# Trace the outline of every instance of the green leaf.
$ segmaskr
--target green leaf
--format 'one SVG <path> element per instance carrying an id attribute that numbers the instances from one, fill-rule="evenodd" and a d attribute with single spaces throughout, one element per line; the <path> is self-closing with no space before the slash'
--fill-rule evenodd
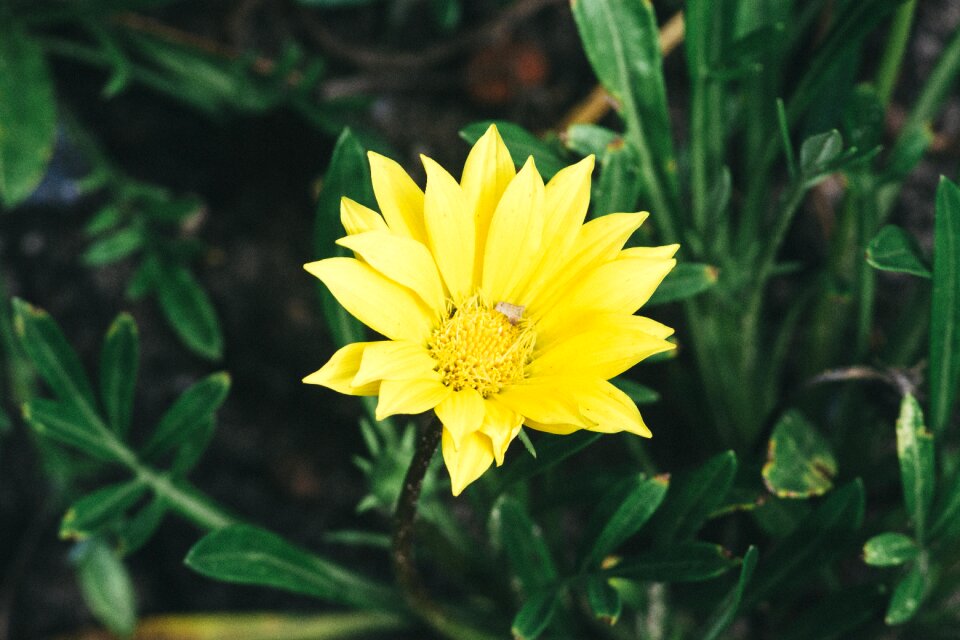
<path id="1" fill-rule="evenodd" d="M 930 573 L 923 558 L 920 558 L 900 581 L 895 588 L 888 607 L 884 620 L 886 624 L 891 626 L 903 624 L 912 619 L 922 604 L 929 590 L 930 584 Z"/>
<path id="2" fill-rule="evenodd" d="M 656 403 L 660 398 L 659 393 L 648 387 L 622 376 L 611 379 L 611 383 L 628 395 L 635 404 L 643 405 Z"/>
<path id="3" fill-rule="evenodd" d="M 12 302 L 14 317 L 14 328 L 26 353 L 31 359 L 39 374 L 58 398 L 81 409 L 86 417 L 98 420 L 95 409 L 94 394 L 79 359 L 55 321 L 43 310 L 32 306 L 22 300 L 14 298 Z"/>
<path id="4" fill-rule="evenodd" d="M 85 234 L 92 237 L 116 227 L 123 220 L 124 214 L 122 209 L 118 206 L 114 204 L 109 204 L 98 211 L 87 223 L 84 228 Z"/>
<path id="5" fill-rule="evenodd" d="M 542 590 L 554 586 L 559 574 L 539 527 L 532 521 L 524 508 L 518 501 L 508 496 L 503 496 L 498 500 L 490 514 L 490 534 L 495 547 L 505 553 L 511 569 L 521 593 L 531 596 Z"/>
<path id="6" fill-rule="evenodd" d="M 719 545 L 701 542 L 682 542 L 671 546 L 650 550 L 638 555 L 629 557 L 610 568 L 603 571 L 602 575 L 613 576 L 655 582 L 694 582 L 708 580 L 719 576 L 738 565 L 739 560 L 732 557 L 728 551 Z"/>
<path id="7" fill-rule="evenodd" d="M 843 148 L 843 142 L 841 134 L 835 130 L 811 136 L 804 141 L 801 147 L 800 158 L 800 170 L 807 182 L 823 177 L 830 172 L 830 168 L 840 156 Z"/>
<path id="8" fill-rule="evenodd" d="M 527 160 L 529 156 L 533 156 L 539 173 L 546 182 L 568 164 L 557 152 L 554 147 L 518 125 L 509 122 L 488 120 L 470 124 L 459 131 L 460 137 L 472 145 L 476 143 L 492 124 L 496 125 L 499 133 L 510 153 L 515 165 L 520 168 Z"/>
<path id="9" fill-rule="evenodd" d="M 121 515 L 144 495 L 148 486 L 138 478 L 104 487 L 78 500 L 68 509 L 61 522 L 59 534 L 61 538 L 83 539 L 96 532 L 98 528 L 106 522 Z"/>
<path id="10" fill-rule="evenodd" d="M 588 603 L 597 619 L 611 626 L 616 624 L 622 612 L 622 600 L 618 591 L 611 585 L 609 580 L 601 576 L 591 576 L 587 581 L 585 588 Z"/>
<path id="11" fill-rule="evenodd" d="M 8 15 L 0 21 L 0 203 L 8 207 L 13 207 L 29 197 L 40 183 L 53 153 L 56 137 L 56 107 L 53 83 L 40 46 Z"/>
<path id="12" fill-rule="evenodd" d="M 144 244 L 144 238 L 142 230 L 136 227 L 126 227 L 96 241 L 84 253 L 82 259 L 84 263 L 90 266 L 99 266 L 119 261 L 129 256 L 141 248 Z"/>
<path id="13" fill-rule="evenodd" d="M 163 416 L 144 449 L 142 454 L 146 458 L 153 458 L 175 447 L 179 444 L 190 440 L 196 431 L 207 425 L 226 398 L 231 382 L 229 374 L 221 372 L 210 375 L 193 385 L 184 392 Z"/>
<path id="14" fill-rule="evenodd" d="M 372 581 L 321 557 L 309 553 L 287 542 L 276 534 L 248 525 L 231 525 L 206 535 L 191 548 L 185 560 L 186 565 L 205 576 L 225 582 L 267 586 L 315 597 L 328 602 L 366 609 L 377 608 L 394 611 L 402 607 L 401 600 L 392 589 Z"/>
<path id="15" fill-rule="evenodd" d="M 346 254 L 345 250 L 334 242 L 344 234 L 340 218 L 341 197 L 348 197 L 366 206 L 375 206 L 366 151 L 350 129 L 344 129 L 335 145 L 329 165 L 322 182 L 323 186 L 318 196 L 314 226 L 314 257 L 321 259 Z M 335 344 L 339 347 L 364 340 L 365 332 L 363 326 L 341 306 L 324 286 L 318 284 L 317 289 L 319 293 L 325 318 Z"/>
<path id="16" fill-rule="evenodd" d="M 536 443 L 537 457 L 513 457 L 498 474 L 492 476 L 493 489 L 494 495 L 499 494 L 511 484 L 542 473 L 585 448 L 600 438 L 602 434 L 580 431 L 561 438 L 552 437 L 543 439 Z"/>
<path id="17" fill-rule="evenodd" d="M 743 558 L 740 574 L 734 589 L 729 593 L 713 612 L 702 633 L 697 636 L 705 640 L 716 640 L 730 625 L 734 620 L 741 603 L 744 591 L 752 576 L 757 563 L 758 551 L 756 547 L 750 546 Z"/>
<path id="18" fill-rule="evenodd" d="M 610 490 L 588 521 L 594 530 L 585 534 L 587 552 L 582 559 L 582 568 L 588 568 L 598 565 L 606 556 L 639 531 L 661 504 L 670 484 L 668 476 L 658 476 L 648 479 L 640 473 L 621 482 Z"/>
<path id="19" fill-rule="evenodd" d="M 100 363 L 100 395 L 108 424 L 113 431 L 121 436 L 127 432 L 132 415 L 134 397 L 139 365 L 139 337 L 136 323 L 128 313 L 119 314 L 107 332 L 101 352 Z"/>
<path id="20" fill-rule="evenodd" d="M 569 127 L 561 137 L 565 147 L 583 156 L 594 154 L 602 162 L 604 156 L 611 145 L 615 145 L 620 138 L 620 134 L 604 127 L 593 124 L 574 124 Z"/>
<path id="21" fill-rule="evenodd" d="M 161 523 L 168 510 L 166 502 L 156 495 L 153 500 L 124 522 L 121 526 L 118 533 L 120 551 L 127 556 L 140 549 L 152 536 Z"/>
<path id="22" fill-rule="evenodd" d="M 546 589 L 535 594 L 526 600 L 512 622 L 511 629 L 514 640 L 535 640 L 545 631 L 555 616 L 558 604 L 556 592 L 552 589 Z"/>
<path id="23" fill-rule="evenodd" d="M 933 286 L 931 309 L 929 386 L 930 392 L 930 422 L 934 433 L 942 433 L 948 423 L 956 398 L 957 388 L 960 383 L 960 188 L 945 178 L 941 178 L 937 191 L 934 227 Z"/>
<path id="24" fill-rule="evenodd" d="M 136 622 L 136 612 L 135 597 L 132 583 L 126 568 L 115 551 L 98 538 L 92 538 L 77 545 L 72 556 L 76 566 L 78 580 L 82 596 L 90 610 L 105 626 L 118 635 L 129 636 L 133 632 Z"/>
<path id="25" fill-rule="evenodd" d="M 786 585 L 800 585 L 802 576 L 807 573 L 823 570 L 832 558 L 853 541 L 853 533 L 861 526 L 864 510 L 864 492 L 862 482 L 857 480 L 831 492 L 828 496 L 792 533 L 781 540 L 771 554 L 765 558 L 747 592 L 746 602 L 751 605 Z"/>
<path id="26" fill-rule="evenodd" d="M 869 565 L 883 567 L 900 565 L 915 558 L 919 554 L 919 549 L 913 539 L 903 534 L 892 532 L 888 532 L 874 536 L 867 541 L 862 549 L 865 563 Z"/>
<path id="27" fill-rule="evenodd" d="M 880 231 L 870 242 L 867 248 L 866 257 L 868 264 L 879 270 L 909 274 L 927 278 L 931 277 L 930 269 L 924 262 L 920 249 L 915 239 L 903 229 L 894 225 L 886 225 Z"/>
<path id="28" fill-rule="evenodd" d="M 626 123 L 625 139 L 636 153 L 642 188 L 650 196 L 652 206 L 663 215 L 669 215 L 670 203 L 676 194 L 676 171 L 663 75 L 658 26 L 651 2 L 621 2 L 617 0 L 579 0 L 570 3 L 586 54 L 600 82 L 621 106 L 619 110 Z"/>
<path id="29" fill-rule="evenodd" d="M 906 509 L 920 543 L 924 541 L 928 516 L 934 495 L 935 468 L 933 435 L 925 428 L 922 410 L 914 397 L 908 393 L 903 398 L 896 425 L 897 447 Z"/>
<path id="30" fill-rule="evenodd" d="M 669 490 L 662 506 L 651 523 L 658 546 L 664 546 L 673 542 L 685 540 L 693 537 L 713 511 L 722 503 L 732 484 L 737 467 L 737 458 L 733 451 L 727 451 L 713 457 L 701 467 L 695 470 L 677 474 L 671 481 Z"/>
<path id="31" fill-rule="evenodd" d="M 107 438 L 108 434 L 106 427 L 101 422 L 98 426 L 89 422 L 84 414 L 75 406 L 42 398 L 34 398 L 23 405 L 23 419 L 40 434 L 76 448 L 97 459 L 114 462 L 122 461 L 123 457 Z"/>
<path id="32" fill-rule="evenodd" d="M 812 424 L 796 411 L 788 411 L 776 424 L 768 446 L 767 461 L 762 470 L 763 479 L 769 491 L 782 498 L 807 498 L 824 494 L 833 487 L 833 479 L 837 473 L 837 464 L 829 445 Z"/>
<path id="33" fill-rule="evenodd" d="M 595 217 L 614 212 L 634 211 L 641 193 L 642 184 L 638 179 L 636 166 L 637 162 L 635 151 L 622 143 L 612 145 L 600 160 L 601 167 L 600 176 L 592 198 L 592 210 Z"/>
<path id="34" fill-rule="evenodd" d="M 154 283 L 161 308 L 168 322 L 186 346 L 195 353 L 209 360 L 218 360 L 222 357 L 223 340 L 216 312 L 208 296 L 190 272 L 183 266 L 160 263 L 156 279 Z"/>
<path id="35" fill-rule="evenodd" d="M 716 267 L 710 265 L 698 263 L 679 263 L 674 268 L 664 279 L 644 306 L 646 307 L 688 299 L 713 287 L 718 282 L 718 271 Z"/>
<path id="36" fill-rule="evenodd" d="M 954 472 L 947 489 L 939 493 L 939 497 L 933 513 L 939 514 L 930 530 L 930 538 L 943 537 L 954 538 L 960 530 L 960 468 Z"/>
<path id="37" fill-rule="evenodd" d="M 191 435 L 186 438 L 179 446 L 170 471 L 173 476 L 182 477 L 189 473 L 200 459 L 212 440 L 216 430 L 216 420 L 212 417 L 191 429 Z"/>

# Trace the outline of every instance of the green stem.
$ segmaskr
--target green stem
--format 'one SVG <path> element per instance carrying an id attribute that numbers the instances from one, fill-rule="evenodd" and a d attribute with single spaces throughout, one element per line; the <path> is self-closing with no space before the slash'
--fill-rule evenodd
<path id="1" fill-rule="evenodd" d="M 909 0 L 897 9 L 886 45 L 885 51 L 878 70 L 876 84 L 878 97 L 881 103 L 885 108 L 889 103 L 898 77 L 901 64 L 905 53 L 916 8 L 916 0 Z"/>
<path id="2" fill-rule="evenodd" d="M 417 507 L 424 479 L 433 456 L 440 442 L 443 426 L 435 419 L 422 430 L 418 437 L 414 456 L 405 476 L 395 511 L 392 545 L 392 562 L 397 581 L 411 610 L 436 631 L 454 640 L 492 640 L 491 636 L 478 630 L 455 621 L 432 599 L 424 586 L 415 563 L 413 544 Z"/>
<path id="3" fill-rule="evenodd" d="M 0 276 L 0 358 L 3 358 L 6 369 L 8 384 L 8 397 L 13 405 L 19 407 L 32 396 L 34 383 L 33 370 L 17 341 L 10 318 L 10 301 L 2 276 Z"/>

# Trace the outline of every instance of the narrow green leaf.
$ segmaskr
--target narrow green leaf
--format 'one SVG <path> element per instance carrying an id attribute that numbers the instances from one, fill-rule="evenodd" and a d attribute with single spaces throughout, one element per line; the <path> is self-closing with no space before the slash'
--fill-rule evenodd
<path id="1" fill-rule="evenodd" d="M 585 448 L 600 438 L 602 434 L 580 431 L 561 438 L 546 438 L 537 443 L 537 457 L 515 457 L 505 465 L 500 473 L 492 477 L 494 495 L 499 494 L 511 484 L 542 473 Z"/>
<path id="2" fill-rule="evenodd" d="M 915 558 L 919 554 L 919 549 L 913 539 L 903 534 L 892 532 L 887 532 L 872 537 L 864 544 L 863 553 L 865 564 L 884 567 L 900 565 Z"/>
<path id="3" fill-rule="evenodd" d="M 897 447 L 906 508 L 919 541 L 924 542 L 928 516 L 934 495 L 935 468 L 933 435 L 925 428 L 922 410 L 914 397 L 908 393 L 903 398 L 896 425 Z"/>
<path id="4" fill-rule="evenodd" d="M 628 395 L 635 404 L 641 405 L 652 404 L 658 402 L 660 398 L 659 393 L 648 387 L 622 376 L 611 379 L 611 383 Z"/>
<path id="5" fill-rule="evenodd" d="M 12 302 L 14 317 L 14 328 L 26 353 L 31 359 L 39 374 L 59 399 L 82 408 L 84 413 L 96 417 L 94 394 L 79 359 L 55 321 L 43 310 L 35 307 L 15 297 Z"/>
<path id="6" fill-rule="evenodd" d="M 147 253 L 130 278 L 125 291 L 125 296 L 132 301 L 137 301 L 149 293 L 153 292 L 160 277 L 159 259 L 155 255 Z"/>
<path id="7" fill-rule="evenodd" d="M 903 229 L 894 225 L 885 225 L 868 245 L 866 253 L 866 261 L 873 267 L 879 270 L 909 274 L 927 278 L 931 277 L 930 269 L 923 260 L 921 251 L 915 239 Z"/>
<path id="8" fill-rule="evenodd" d="M 100 396 L 110 428 L 117 434 L 125 435 L 129 427 L 133 408 L 134 396 L 138 373 L 140 352 L 137 325 L 130 314 L 119 314 L 107 332 L 101 352 L 100 363 Z"/>
<path id="9" fill-rule="evenodd" d="M 699 294 L 713 287 L 718 281 L 718 269 L 710 265 L 698 263 L 679 263 L 674 268 L 665 278 L 645 305 L 647 307 L 687 299 Z"/>
<path id="10" fill-rule="evenodd" d="M 609 580 L 601 576 L 591 576 L 587 581 L 585 588 L 588 603 L 597 619 L 611 626 L 616 625 L 622 611 L 622 600 L 618 591 L 611 585 Z"/>
<path id="11" fill-rule="evenodd" d="M 323 539 L 325 543 L 338 544 L 354 547 L 366 547 L 385 551 L 389 551 L 391 547 L 391 537 L 387 534 L 357 530 L 342 530 L 338 531 L 330 531 L 324 534 Z"/>
<path id="12" fill-rule="evenodd" d="M 924 559 L 920 558 L 898 583 L 893 592 L 884 620 L 887 625 L 893 626 L 903 624 L 912 619 L 922 604 L 929 590 L 929 583 L 930 573 Z"/>
<path id="13" fill-rule="evenodd" d="M 92 237 L 116 227 L 123 219 L 123 212 L 121 208 L 114 204 L 109 204 L 98 211 L 86 224 L 84 228 L 85 234 Z"/>
<path id="14" fill-rule="evenodd" d="M 179 446 L 170 471 L 173 476 L 178 477 L 184 476 L 190 472 L 200 459 L 212 440 L 216 430 L 216 419 L 212 417 L 197 425 L 191 431 L 191 435 L 184 440 Z"/>
<path id="15" fill-rule="evenodd" d="M 223 339 L 216 312 L 207 294 L 201 287 L 189 270 L 182 266 L 161 263 L 154 283 L 161 308 L 168 322 L 184 344 L 195 353 L 209 360 L 218 360 L 222 357 Z"/>
<path id="16" fill-rule="evenodd" d="M 145 239 L 141 229 L 134 227 L 126 227 L 98 240 L 89 246 L 83 255 L 82 259 L 85 264 L 92 266 L 106 265 L 123 259 L 131 255 L 142 247 Z"/>
<path id="17" fill-rule="evenodd" d="M 96 532 L 98 528 L 106 522 L 120 516 L 143 496 L 148 486 L 138 478 L 104 487 L 78 500 L 68 509 L 61 522 L 59 534 L 61 538 L 83 539 Z"/>
<path id="18" fill-rule="evenodd" d="M 740 574 L 734 589 L 729 593 L 713 612 L 702 633 L 697 636 L 705 640 L 716 640 L 732 624 L 739 609 L 745 589 L 752 577 L 759 553 L 756 547 L 750 546 L 743 558 Z"/>
<path id="19" fill-rule="evenodd" d="M 312 596 L 328 602 L 366 609 L 384 609 L 393 612 L 402 607 L 401 600 L 392 589 L 363 577 L 348 569 L 294 546 L 275 534 L 249 525 L 231 525 L 204 536 L 188 553 L 185 562 L 190 568 L 208 577 L 227 582 L 267 586 Z"/>
<path id="20" fill-rule="evenodd" d="M 53 83 L 40 45 L 20 28 L 17 21 L 6 15 L 0 22 L 0 203 L 8 207 L 13 207 L 29 197 L 40 183 L 53 153 L 56 136 L 56 107 Z"/>
<path id="21" fill-rule="evenodd" d="M 621 482 L 610 490 L 608 497 L 602 501 L 588 521 L 596 531 L 585 535 L 587 553 L 583 557 L 582 568 L 590 568 L 599 564 L 606 556 L 639 531 L 661 504 L 670 484 L 668 476 L 657 476 L 649 479 L 640 473 Z"/>
<path id="22" fill-rule="evenodd" d="M 752 604 L 774 592 L 785 585 L 799 585 L 804 574 L 821 570 L 853 540 L 853 533 L 861 526 L 864 510 L 864 489 L 861 481 L 857 480 L 831 492 L 823 501 L 792 533 L 781 540 L 771 554 L 765 558 L 747 592 L 746 602 Z"/>
<path id="23" fill-rule="evenodd" d="M 73 553 L 81 595 L 92 613 L 109 629 L 120 636 L 128 636 L 133 632 L 136 622 L 136 612 L 135 597 L 132 582 L 126 568 L 115 551 L 99 538 L 93 538 L 78 544 Z"/>
<path id="24" fill-rule="evenodd" d="M 125 555 L 129 555 L 140 549 L 152 536 L 161 523 L 168 510 L 166 503 L 162 498 L 155 496 L 151 502 L 142 508 L 120 526 L 118 533 L 120 552 Z"/>
<path id="25" fill-rule="evenodd" d="M 953 473 L 949 486 L 945 490 L 938 492 L 939 496 L 933 512 L 938 514 L 930 530 L 930 538 L 942 537 L 953 538 L 960 532 L 960 468 Z"/>
<path id="26" fill-rule="evenodd" d="M 167 411 L 161 419 L 143 451 L 144 458 L 153 458 L 190 439 L 197 430 L 205 426 L 212 418 L 226 398 L 230 387 L 230 376 L 223 371 L 208 376 L 187 389 Z"/>
<path id="27" fill-rule="evenodd" d="M 694 582 L 708 580 L 719 576 L 738 565 L 739 560 L 731 556 L 727 550 L 718 545 L 701 542 L 682 542 L 667 547 L 652 549 L 636 556 L 632 556 L 603 571 L 602 575 L 613 576 L 647 581 L 671 583 L 676 582 Z"/>
<path id="28" fill-rule="evenodd" d="M 521 593 L 531 596 L 542 590 L 553 586 L 558 578 L 557 569 L 540 529 L 531 519 L 522 505 L 517 500 L 504 495 L 498 501 L 490 513 L 490 529 L 492 541 L 506 556 Z"/>
<path id="29" fill-rule="evenodd" d="M 344 129 L 337 141 L 318 196 L 314 224 L 314 257 L 321 259 L 346 254 L 345 250 L 334 242 L 344 234 L 340 218 L 341 197 L 348 197 L 366 206 L 375 206 L 366 151 L 354 134 L 348 129 Z M 365 332 L 363 326 L 341 306 L 324 286 L 318 284 L 317 288 L 328 327 L 335 344 L 340 346 L 364 340 Z"/>
<path id="30" fill-rule="evenodd" d="M 929 386 L 930 390 L 930 423 L 934 433 L 942 433 L 947 425 L 955 403 L 957 388 L 960 383 L 960 188 L 945 178 L 941 178 L 937 191 L 934 227 L 933 286 L 931 309 Z"/>
<path id="31" fill-rule="evenodd" d="M 525 430 L 521 428 L 518 432 L 517 437 L 521 442 L 532 458 L 537 459 L 537 454 L 536 449 Z"/>
<path id="32" fill-rule="evenodd" d="M 600 176 L 594 191 L 591 204 L 594 216 L 599 216 L 614 212 L 634 211 L 641 193 L 642 183 L 638 180 L 636 155 L 632 148 L 622 143 L 610 146 L 600 161 Z"/>
<path id="33" fill-rule="evenodd" d="M 535 640 L 545 631 L 555 616 L 558 604 L 556 592 L 552 589 L 546 589 L 533 595 L 526 600 L 512 622 L 511 629 L 514 640 Z"/>
<path id="34" fill-rule="evenodd" d="M 460 137 L 472 145 L 482 137 L 491 124 L 495 124 L 501 137 L 507 147 L 516 166 L 520 167 L 527 161 L 528 157 L 533 156 L 538 170 L 544 180 L 548 180 L 568 164 L 558 153 L 553 146 L 542 140 L 519 125 L 504 121 L 481 121 L 469 125 L 460 130 Z"/>
<path id="35" fill-rule="evenodd" d="M 837 464 L 829 445 L 812 424 L 796 411 L 788 411 L 776 424 L 768 446 L 767 461 L 762 470 L 763 479 L 769 491 L 782 498 L 807 498 L 824 494 L 833 487 L 833 479 L 837 473 Z"/>
<path id="36" fill-rule="evenodd" d="M 696 470 L 676 474 L 671 480 L 670 487 L 662 506 L 651 523 L 658 546 L 662 546 L 693 537 L 713 511 L 722 503 L 732 484 L 737 467 L 737 458 L 733 451 L 727 451 L 713 457 Z"/>
<path id="37" fill-rule="evenodd" d="M 652 2 L 622 2 L 613 0 L 572 1 L 571 7 L 586 54 L 599 80 L 620 106 L 619 110 L 626 123 L 626 140 L 636 153 L 643 190 L 650 196 L 652 206 L 663 215 L 669 215 L 676 192 L 676 171 L 663 75 L 658 26 Z"/>
<path id="38" fill-rule="evenodd" d="M 117 462 L 123 459 L 106 438 L 107 429 L 101 422 L 99 426 L 90 423 L 85 415 L 75 406 L 42 398 L 34 398 L 23 405 L 23 419 L 40 434 L 62 443 L 72 446 L 97 459 L 106 461 Z"/>

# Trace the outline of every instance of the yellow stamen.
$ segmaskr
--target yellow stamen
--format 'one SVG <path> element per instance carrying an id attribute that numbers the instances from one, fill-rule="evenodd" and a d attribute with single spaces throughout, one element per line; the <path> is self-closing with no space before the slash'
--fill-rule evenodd
<path id="1" fill-rule="evenodd" d="M 523 380 L 525 366 L 529 361 L 535 342 L 534 332 L 524 319 L 516 320 L 490 307 L 476 295 L 454 309 L 433 333 L 427 347 L 430 354 L 437 362 L 437 370 L 441 373 L 443 383 L 457 391 L 471 387 L 486 398 L 500 391 L 503 387 Z"/>

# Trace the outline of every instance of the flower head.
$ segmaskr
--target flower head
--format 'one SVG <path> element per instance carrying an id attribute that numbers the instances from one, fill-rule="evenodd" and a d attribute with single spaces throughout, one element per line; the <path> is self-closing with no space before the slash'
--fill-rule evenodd
<path id="1" fill-rule="evenodd" d="M 347 235 L 337 243 L 353 251 L 356 258 L 337 257 L 310 263 L 304 267 L 323 282 L 346 310 L 386 339 L 347 345 L 304 381 L 354 395 L 378 395 L 377 418 L 434 410 L 443 426 L 442 453 L 456 496 L 494 463 L 502 464 L 506 450 L 523 426 L 557 435 L 584 429 L 607 433 L 626 431 L 649 438 L 650 433 L 633 402 L 608 381 L 650 355 L 671 349 L 669 327 L 635 314 L 674 265 L 677 246 L 622 248 L 647 213 L 612 213 L 584 223 L 589 201 L 593 156 L 560 171 L 545 186 L 531 157 L 518 173 L 494 125 L 471 149 L 459 183 L 430 158 L 422 157 L 428 179 L 423 192 L 397 163 L 374 153 L 369 153 L 373 186 L 380 214 L 344 197 L 340 215 Z"/>

